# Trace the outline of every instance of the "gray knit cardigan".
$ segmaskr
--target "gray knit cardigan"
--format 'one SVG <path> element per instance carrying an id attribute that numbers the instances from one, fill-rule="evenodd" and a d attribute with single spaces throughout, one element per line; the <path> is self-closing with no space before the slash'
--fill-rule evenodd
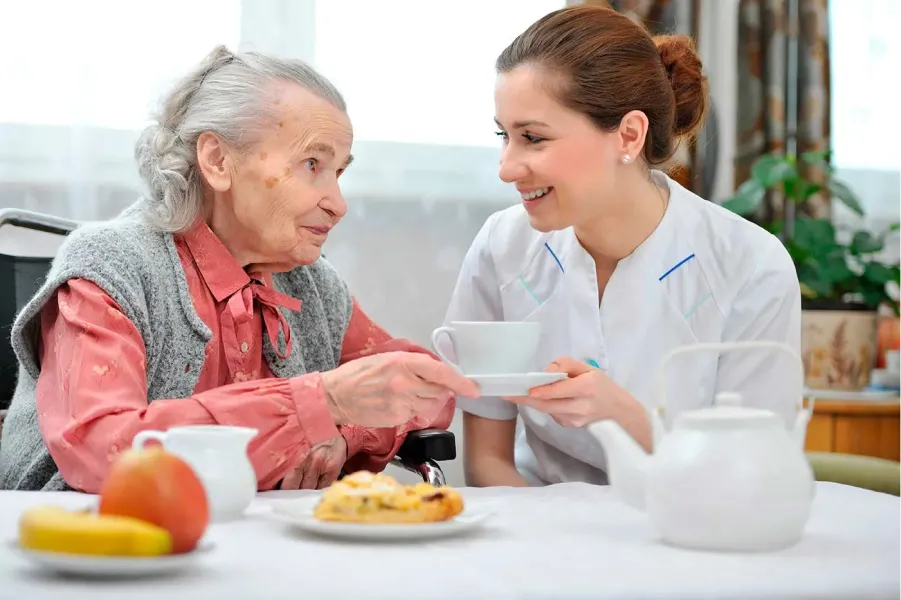
<path id="1" fill-rule="evenodd" d="M 147 402 L 191 396 L 204 361 L 204 348 L 213 335 L 195 311 L 172 235 L 156 230 L 143 219 L 139 205 L 134 205 L 114 220 L 82 226 L 67 237 L 52 265 L 45 283 L 19 314 L 12 329 L 12 343 L 20 364 L 16 390 L 3 429 L 0 448 L 0 490 L 71 490 L 60 475 L 39 431 L 36 407 L 36 385 L 41 368 L 37 354 L 40 332 L 40 312 L 59 286 L 71 278 L 84 278 L 96 284 L 113 298 L 139 330 L 146 348 Z M 313 264 L 272 276 L 275 289 L 303 301 L 299 312 L 282 309 L 292 333 L 293 353 L 281 360 L 265 335 L 263 353 L 273 373 L 279 377 L 292 377 L 311 372 L 331 370 L 338 365 L 342 341 L 351 316 L 352 300 L 345 282 L 323 258 Z M 284 335 L 280 335 L 278 345 L 284 351 Z"/>

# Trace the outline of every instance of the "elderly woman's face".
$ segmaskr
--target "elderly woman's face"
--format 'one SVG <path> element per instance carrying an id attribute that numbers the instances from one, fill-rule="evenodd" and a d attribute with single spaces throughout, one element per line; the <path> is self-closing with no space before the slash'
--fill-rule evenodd
<path id="1" fill-rule="evenodd" d="M 223 178 L 227 178 L 227 189 L 218 190 L 213 206 L 211 226 L 223 242 L 242 264 L 273 271 L 287 270 L 317 261 L 329 231 L 346 213 L 347 208 L 337 181 L 351 160 L 352 130 L 348 116 L 328 102 L 294 84 L 281 84 L 277 90 L 276 101 L 280 116 L 276 126 L 262 135 L 250 151 L 237 155 L 225 151 L 223 158 Z M 216 172 L 211 178 L 204 168 L 208 183 L 216 190 Z M 198 141 L 198 157 L 203 164 L 202 143 Z"/>

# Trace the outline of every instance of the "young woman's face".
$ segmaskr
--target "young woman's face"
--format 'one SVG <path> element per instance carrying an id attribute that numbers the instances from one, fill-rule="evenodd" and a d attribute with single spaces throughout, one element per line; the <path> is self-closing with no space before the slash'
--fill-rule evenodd
<path id="1" fill-rule="evenodd" d="M 496 120 L 504 141 L 499 177 L 505 182 L 514 184 L 520 193 L 533 228 L 539 231 L 558 230 L 590 221 L 604 211 L 606 199 L 615 185 L 617 170 L 622 157 L 621 140 L 618 134 L 600 131 L 586 116 L 560 104 L 547 90 L 553 82 L 539 68 L 523 65 L 498 76 L 495 90 Z"/>

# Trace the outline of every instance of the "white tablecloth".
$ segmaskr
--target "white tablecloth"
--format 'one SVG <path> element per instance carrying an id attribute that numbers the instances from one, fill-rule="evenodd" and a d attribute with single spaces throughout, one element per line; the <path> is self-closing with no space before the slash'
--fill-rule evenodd
<path id="1" fill-rule="evenodd" d="M 10 550 L 8 542 L 15 539 L 18 514 L 29 505 L 53 503 L 74 507 L 85 506 L 85 495 L 0 492 L 0 598 L 61 600 L 217 598 L 304 598 L 430 598 L 705 598 L 899 598 L 899 498 L 826 483 L 820 484 L 805 539 L 794 548 L 774 554 L 721 554 L 684 551 L 659 544 L 645 516 L 623 505 L 609 488 L 576 483 L 529 489 L 463 489 L 470 503 L 490 502 L 499 512 L 481 532 L 460 538 L 426 542 L 383 544 L 327 541 L 309 537 L 265 516 L 272 499 L 309 494 L 305 492 L 278 492 L 260 495 L 244 520 L 212 526 L 207 536 L 215 545 L 200 569 L 179 576 L 126 582 L 76 580 L 43 575 Z"/>

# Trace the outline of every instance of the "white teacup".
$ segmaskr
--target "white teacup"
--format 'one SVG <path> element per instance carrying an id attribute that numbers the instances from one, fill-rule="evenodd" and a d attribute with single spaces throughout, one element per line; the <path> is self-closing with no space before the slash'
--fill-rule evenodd
<path id="1" fill-rule="evenodd" d="M 431 339 L 434 350 L 443 361 L 456 367 L 465 375 L 523 374 L 531 370 L 533 358 L 537 350 L 540 337 L 540 324 L 536 322 L 463 322 L 453 321 L 449 326 L 439 327 L 433 331 Z M 442 335 L 447 335 L 451 340 L 457 360 L 453 361 L 443 353 L 439 346 L 439 341 Z"/>

